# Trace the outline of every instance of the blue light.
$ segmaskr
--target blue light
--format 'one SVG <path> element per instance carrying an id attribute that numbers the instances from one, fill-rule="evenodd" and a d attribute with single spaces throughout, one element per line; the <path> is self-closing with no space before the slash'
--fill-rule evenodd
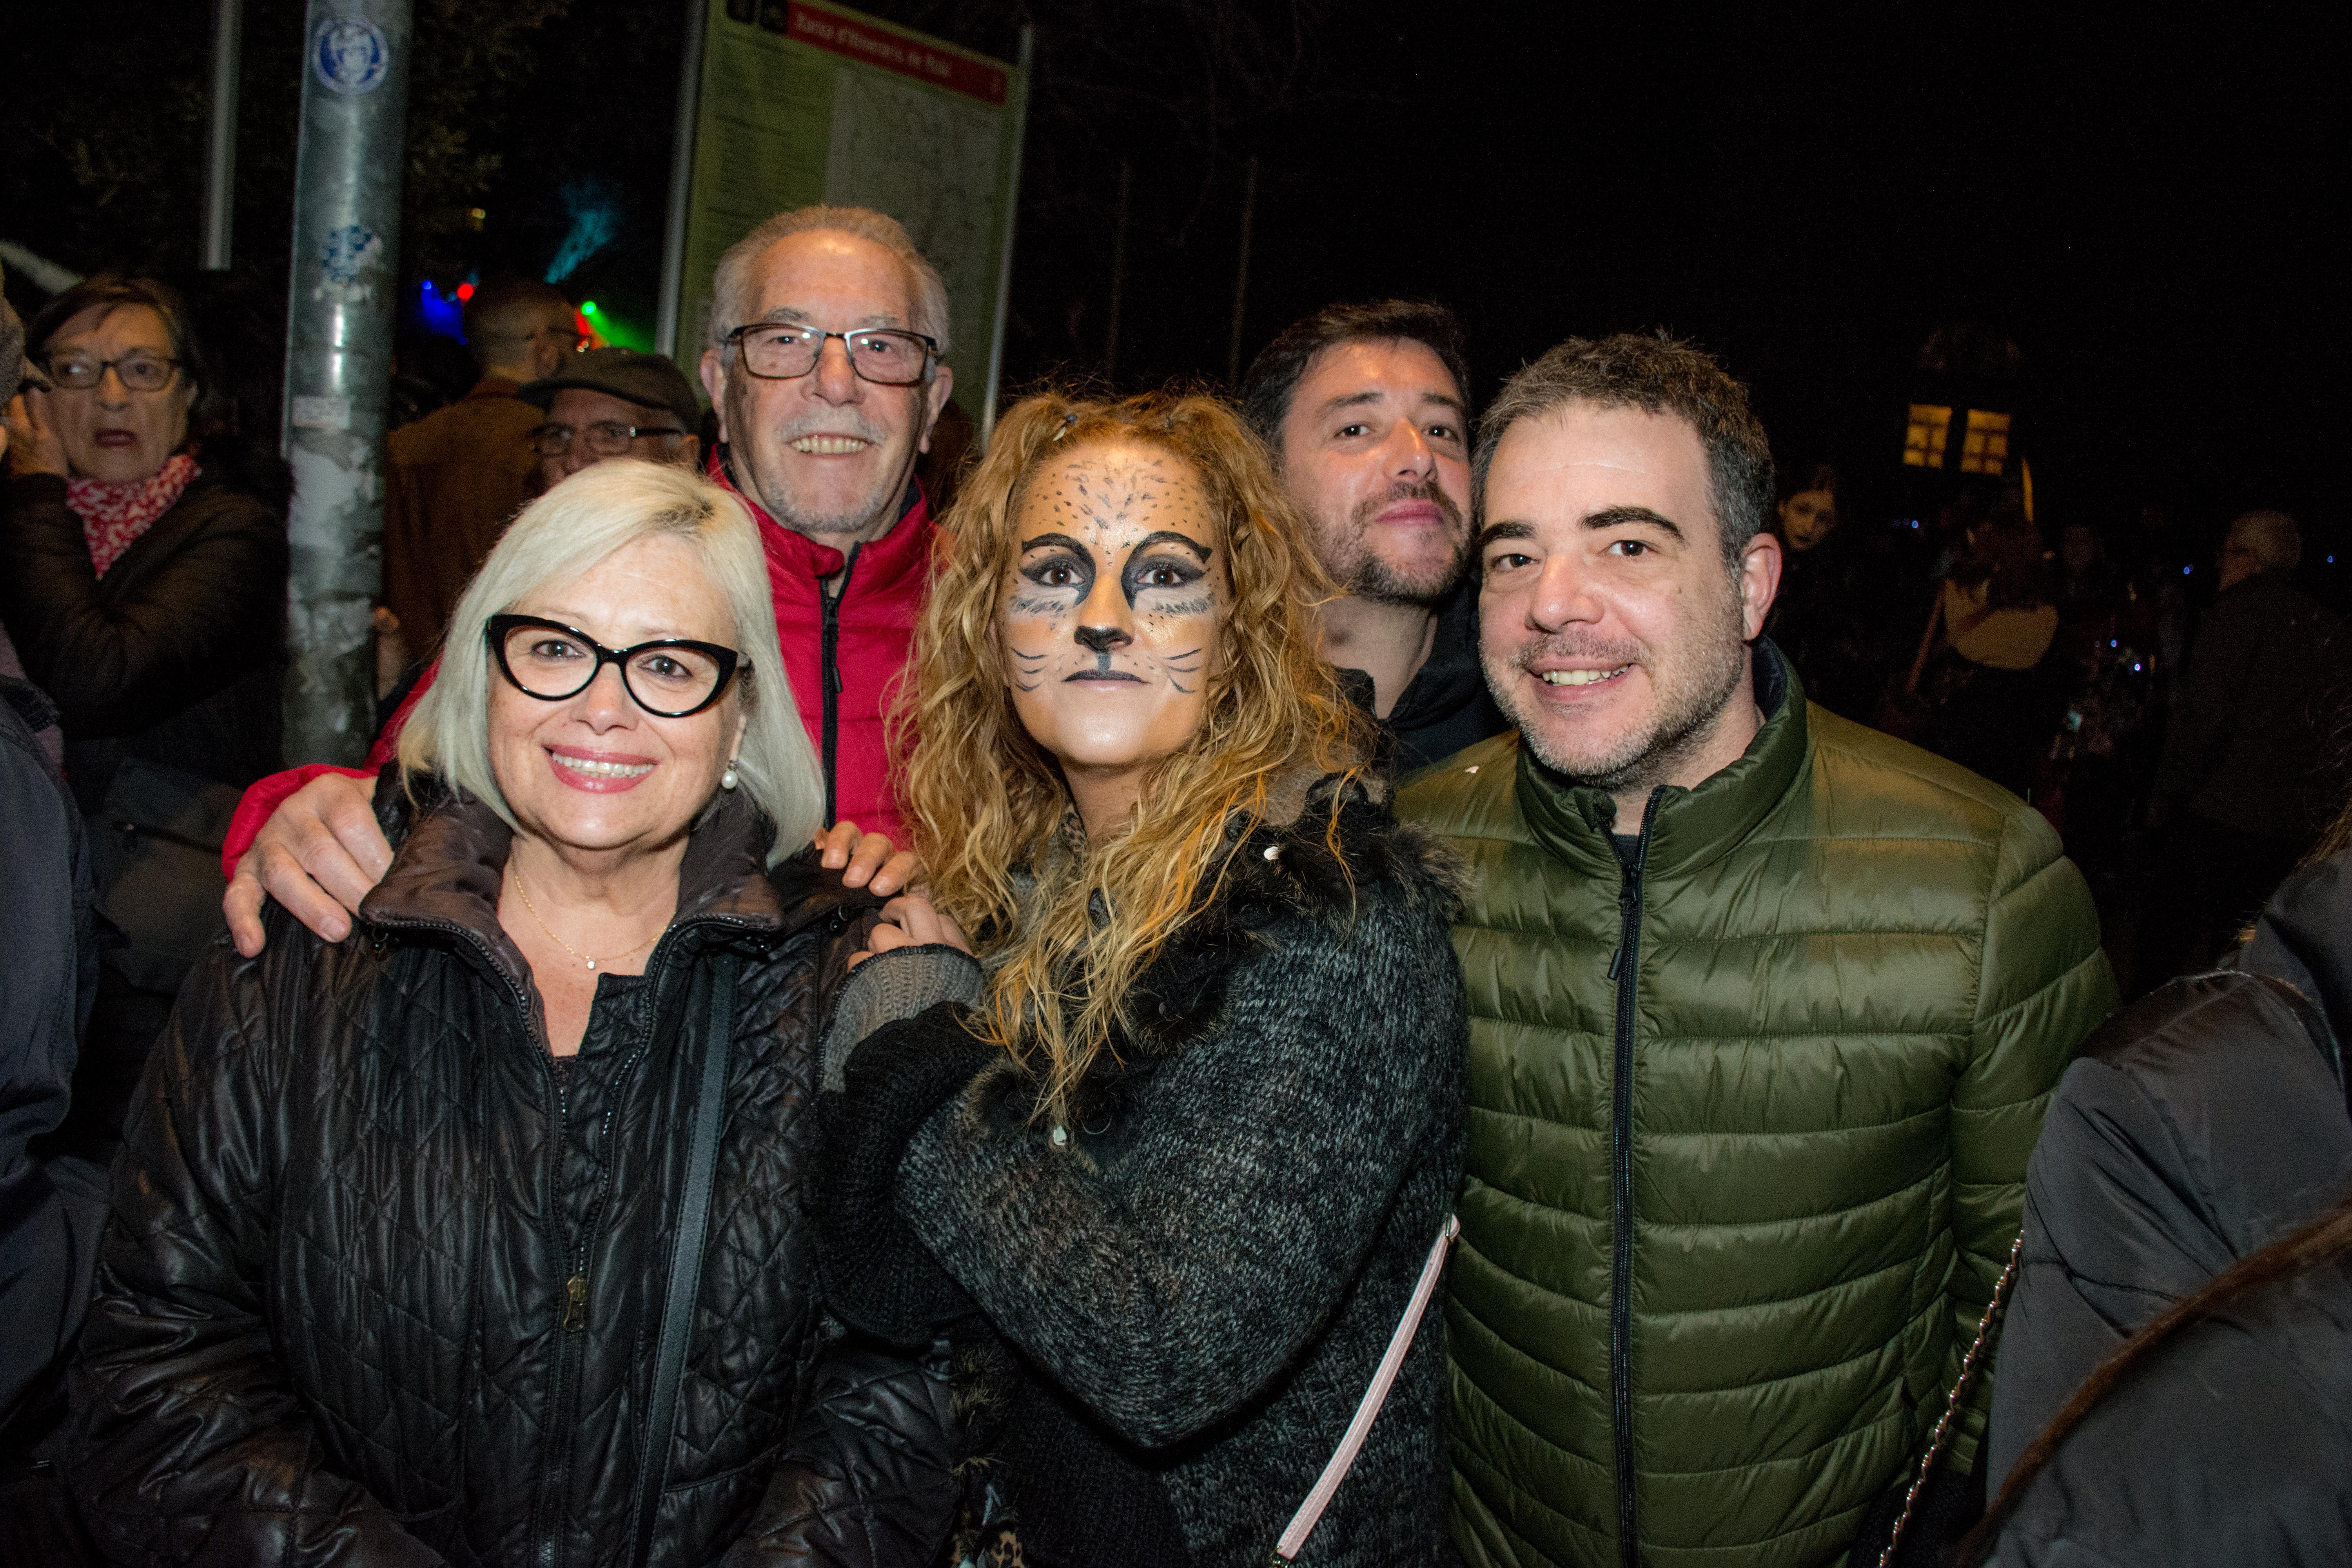
<path id="1" fill-rule="evenodd" d="M 614 186 L 591 175 L 564 184 L 558 193 L 571 217 L 571 226 L 547 268 L 545 278 L 549 283 L 561 282 L 616 238 L 621 219 L 620 199 Z"/>
<path id="2" fill-rule="evenodd" d="M 458 300 L 441 294 L 429 279 L 421 283 L 417 301 L 420 324 L 427 331 L 463 341 L 462 308 Z"/>
<path id="3" fill-rule="evenodd" d="M 2190 575 L 2193 572 L 2193 566 L 2185 565 L 2183 568 L 2183 575 Z"/>

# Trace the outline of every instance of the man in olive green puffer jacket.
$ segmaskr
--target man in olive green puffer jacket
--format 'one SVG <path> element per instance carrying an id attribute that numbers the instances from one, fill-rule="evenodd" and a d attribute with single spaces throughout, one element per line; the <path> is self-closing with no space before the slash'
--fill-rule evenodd
<path id="1" fill-rule="evenodd" d="M 2116 1001 L 2088 890 L 2043 819 L 2003 790 L 1940 759 L 1814 708 L 1760 630 L 1779 577 L 1779 542 L 1760 529 L 1772 493 L 1769 450 L 1737 383 L 1696 351 L 1654 338 L 1568 342 L 1517 375 L 1487 415 L 1476 457 L 1483 661 L 1498 703 L 1520 728 L 1434 766 L 1401 792 L 1400 812 L 1444 834 L 1469 859 L 1475 887 L 1455 931 L 1472 1007 L 1468 1175 L 1449 1289 L 1456 1541 L 1471 1564 L 1652 1564 L 1665 1568 L 1836 1563 L 1868 1526 L 1881 1534 L 1906 1467 L 1941 1411 L 2019 1230 L 2024 1169 L 2051 1090 L 2075 1047 Z M 1965 1497 L 1990 1386 L 1981 1372 L 1968 1392 L 1938 1488 Z"/>

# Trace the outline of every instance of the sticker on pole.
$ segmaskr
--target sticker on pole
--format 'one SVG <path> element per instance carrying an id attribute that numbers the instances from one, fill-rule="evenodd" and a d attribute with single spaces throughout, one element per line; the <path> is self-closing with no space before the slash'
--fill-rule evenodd
<path id="1" fill-rule="evenodd" d="M 320 251 L 320 265 L 329 280 L 337 284 L 349 284 L 356 280 L 370 249 L 377 238 L 373 232 L 358 225 L 349 225 L 330 232 Z"/>
<path id="2" fill-rule="evenodd" d="M 383 34 L 373 20 L 360 15 L 323 19 L 315 35 L 312 59 L 315 72 L 322 86 L 346 95 L 365 95 L 379 86 L 388 72 L 390 48 Z"/>
<path id="3" fill-rule="evenodd" d="M 297 395 L 291 398 L 290 422 L 295 427 L 330 430 L 348 430 L 351 425 L 352 401 L 349 397 Z"/>

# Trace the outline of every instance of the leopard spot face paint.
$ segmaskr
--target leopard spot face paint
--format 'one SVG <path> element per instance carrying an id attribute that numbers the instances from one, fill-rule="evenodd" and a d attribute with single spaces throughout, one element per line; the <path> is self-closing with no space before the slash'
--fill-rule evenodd
<path id="1" fill-rule="evenodd" d="M 1014 516 L 1018 552 L 1002 584 L 996 626 L 1014 708 L 1029 734 L 1062 761 L 1066 773 L 1136 771 L 1183 746 L 1198 730 L 1204 706 L 1204 678 L 1221 644 L 1232 600 L 1223 530 L 1199 475 L 1180 457 L 1139 442 L 1093 444 L 1060 457 L 1033 475 Z"/>

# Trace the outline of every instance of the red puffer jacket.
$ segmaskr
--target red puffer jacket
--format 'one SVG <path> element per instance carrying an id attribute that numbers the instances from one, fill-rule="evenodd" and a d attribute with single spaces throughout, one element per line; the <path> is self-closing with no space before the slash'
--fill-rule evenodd
<path id="1" fill-rule="evenodd" d="M 828 820 L 848 819 L 904 845 L 906 837 L 887 769 L 884 719 L 909 658 L 914 627 L 924 602 L 935 527 L 920 489 L 910 487 L 911 503 L 887 535 L 844 553 L 776 522 L 752 497 L 735 491 L 761 526 L 775 604 L 778 633 L 788 678 L 828 783 Z M 707 477 L 734 491 L 715 454 Z M 827 595 L 823 583 L 846 566 L 847 575 L 836 595 Z"/>
<path id="2" fill-rule="evenodd" d="M 888 772 L 884 720 L 899 675 L 908 661 L 914 627 L 924 601 L 935 527 L 920 488 L 910 485 L 910 502 L 887 536 L 843 553 L 775 521 L 755 499 L 737 489 L 714 452 L 706 476 L 739 497 L 759 524 L 764 543 L 785 670 L 827 785 L 827 820 L 848 819 L 902 846 L 908 842 Z M 245 791 L 223 846 L 224 873 L 230 877 L 271 813 L 302 785 L 326 772 L 372 779 L 389 760 L 409 712 L 431 684 L 437 664 L 417 684 L 382 731 L 362 769 L 313 763 L 264 777 Z M 837 594 L 827 595 L 823 582 L 847 565 L 848 574 Z"/>

